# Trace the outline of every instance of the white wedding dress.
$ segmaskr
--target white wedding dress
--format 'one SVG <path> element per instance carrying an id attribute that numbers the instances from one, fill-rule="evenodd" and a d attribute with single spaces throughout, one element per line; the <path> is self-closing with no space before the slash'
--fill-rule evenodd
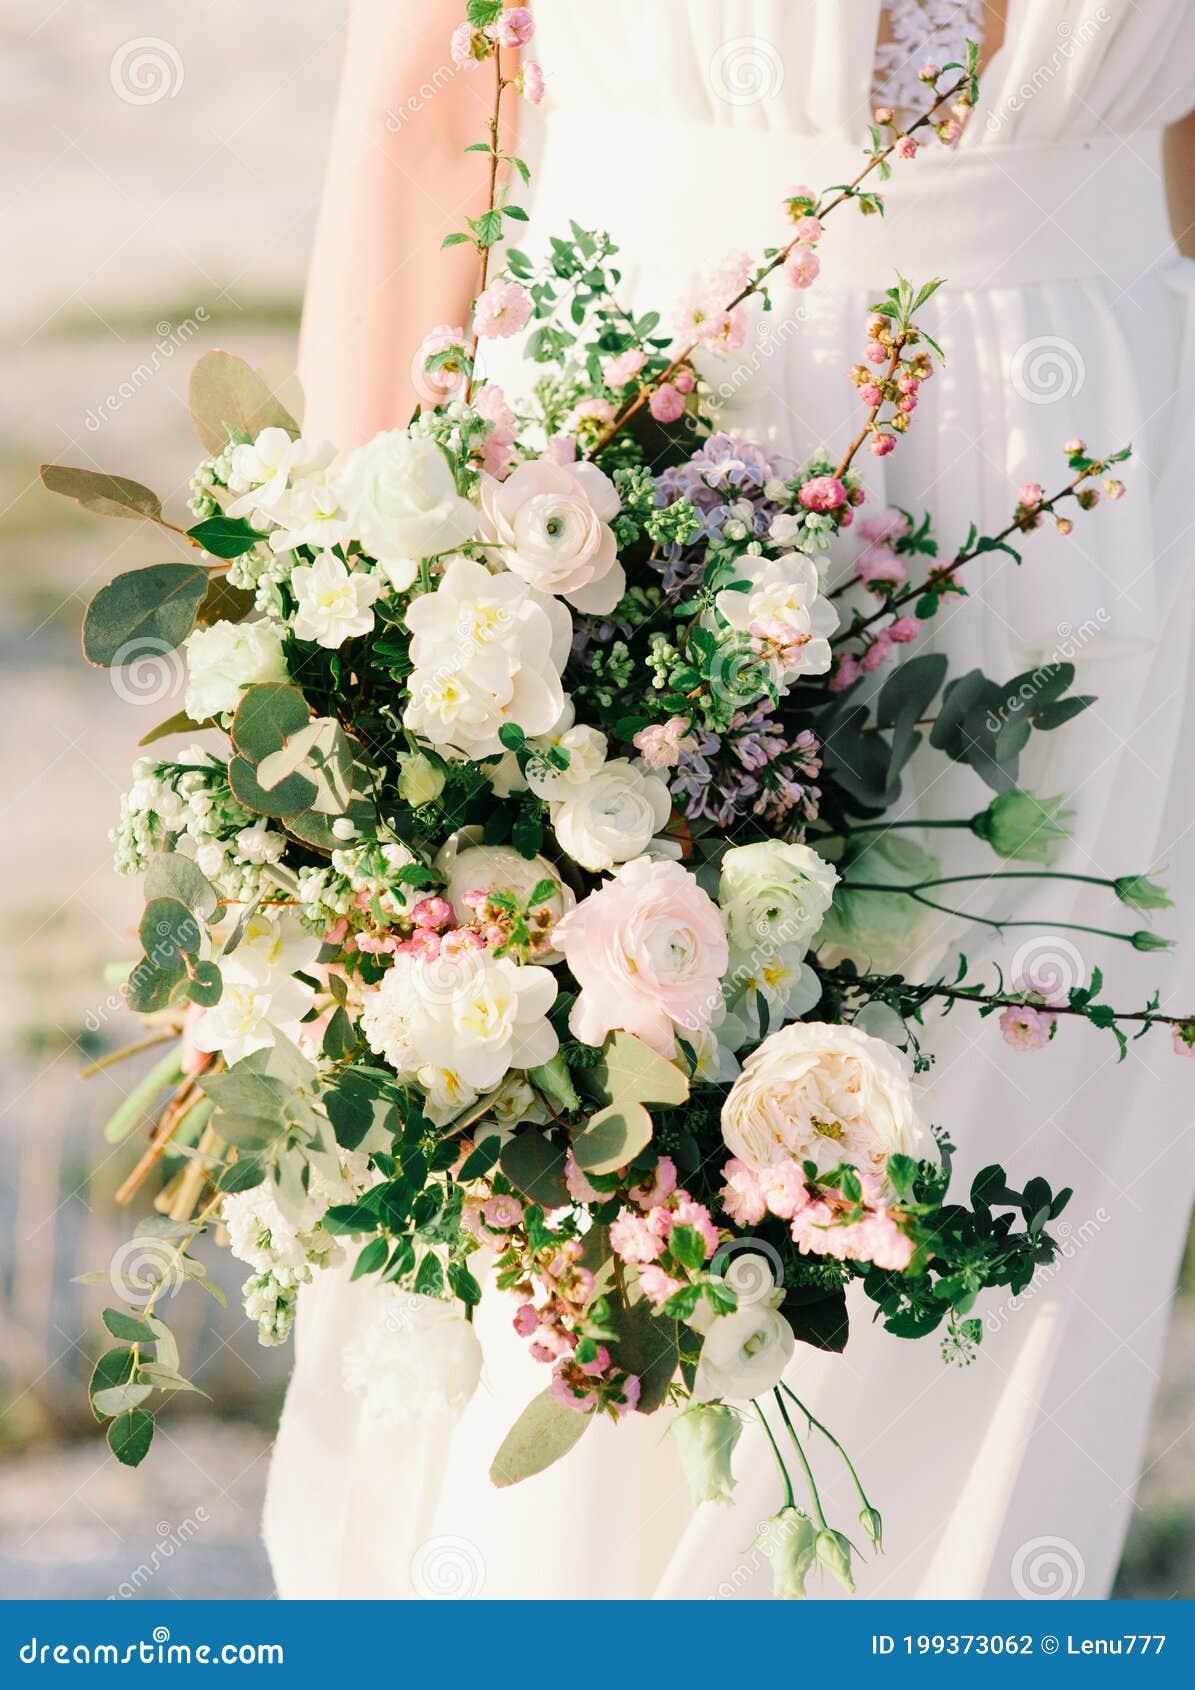
<path id="1" fill-rule="evenodd" d="M 1051 956 L 1069 983 L 1100 962 L 1120 1007 L 1138 1006 L 1157 983 L 1168 1006 L 1195 1007 L 1191 799 L 1179 749 L 1193 730 L 1189 685 L 1194 266 L 1176 255 L 1165 211 L 1160 131 L 1195 105 L 1195 10 L 1183 0 L 1010 0 L 1006 30 L 958 149 L 929 144 L 887 184 L 884 220 L 837 212 L 823 242 L 823 274 L 807 293 L 776 289 L 777 308 L 728 370 L 724 425 L 764 435 L 795 455 L 851 437 L 861 410 L 844 372 L 861 354 L 866 309 L 894 272 L 950 278 L 923 318 L 948 355 L 897 453 L 867 466 L 876 499 L 932 511 L 944 548 L 1008 520 L 1021 481 L 1062 482 L 1062 441 L 1079 433 L 1096 449 L 1134 442 L 1126 500 L 1078 518 L 1069 540 L 1045 531 L 1026 538 L 1023 568 L 998 553 L 967 568 L 968 597 L 943 616 L 934 637 L 955 663 L 1004 679 L 1043 660 L 1072 659 L 1097 705 L 1037 748 L 1021 777 L 1039 793 L 1071 796 L 1078 836 L 1061 865 L 1099 876 L 1158 870 L 1188 901 L 1159 926 L 1188 944 L 1174 961 L 1050 926 L 1051 919 L 1130 928 L 1139 920 L 1100 892 L 1028 902 L 1000 955 Z M 859 1569 L 862 1593 L 878 1598 L 1108 1594 L 1132 1497 L 1195 1174 L 1191 1071 L 1154 1032 L 1118 1067 L 1112 1036 L 1066 1022 L 1047 1051 L 1023 1055 L 1002 1045 L 995 1023 L 956 1015 L 927 1027 L 936 1058 L 921 1109 L 958 1143 L 959 1190 L 981 1164 L 1003 1160 L 1014 1183 L 1036 1172 L 1077 1189 L 1059 1231 L 1065 1255 L 1014 1308 L 989 1294 L 984 1343 L 968 1370 L 944 1366 L 934 1342 L 905 1343 L 872 1326 L 862 1298 L 843 1357 L 799 1349 L 792 1384 L 849 1449 L 887 1522 L 887 1554 Z M 768 1597 L 771 1574 L 751 1540 L 778 1503 L 774 1466 L 760 1435 L 743 1435 L 735 1506 L 691 1515 L 662 1418 L 594 1427 L 567 1460 L 522 1487 L 497 1492 L 485 1475 L 502 1435 L 545 1380 L 511 1329 L 509 1300 L 489 1291 L 477 1322 L 486 1358 L 481 1386 L 461 1414 L 445 1405 L 438 1346 L 405 1304 L 329 1273 L 302 1293 L 294 1374 L 274 1454 L 265 1531 L 282 1596 Z M 782 239 L 781 198 L 797 183 L 841 183 L 856 171 L 874 92 L 880 0 L 554 0 L 535 9 L 549 101 L 529 150 L 536 169 L 529 247 L 575 218 L 618 239 L 629 297 L 667 312 L 698 272 L 735 247 L 757 251 Z M 980 7 L 895 0 L 878 71 L 887 100 L 920 102 L 910 63 L 955 57 L 951 27 Z M 919 815 L 968 816 L 989 796 L 969 772 L 953 770 L 930 786 Z M 817 1450 L 833 1515 L 850 1531 L 856 1512 L 822 1444 Z M 376 1375 L 367 1396 L 350 1388 L 364 1355 Z M 407 356 L 418 325 L 396 325 L 394 356 Z"/>

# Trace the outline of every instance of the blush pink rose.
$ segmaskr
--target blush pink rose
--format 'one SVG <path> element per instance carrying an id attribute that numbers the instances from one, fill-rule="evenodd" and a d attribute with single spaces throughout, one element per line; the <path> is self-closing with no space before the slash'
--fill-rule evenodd
<path id="1" fill-rule="evenodd" d="M 625 574 L 617 558 L 617 543 L 609 522 L 619 510 L 619 498 L 611 480 L 589 462 L 564 465 L 542 458 L 519 465 L 503 483 L 483 475 L 481 490 L 483 540 L 502 549 L 505 564 L 537 591 L 565 597 L 578 609 L 600 615 L 611 612 L 625 591 Z"/>
<path id="2" fill-rule="evenodd" d="M 580 902 L 555 928 L 554 941 L 582 989 L 570 1015 L 570 1029 L 581 1042 L 600 1046 L 610 1031 L 627 1030 L 669 1058 L 676 1052 L 675 1029 L 690 1037 L 706 1029 L 722 1001 L 721 980 L 728 965 L 728 946 L 721 913 L 690 873 L 675 862 L 641 857 L 622 865 L 602 887 Z"/>

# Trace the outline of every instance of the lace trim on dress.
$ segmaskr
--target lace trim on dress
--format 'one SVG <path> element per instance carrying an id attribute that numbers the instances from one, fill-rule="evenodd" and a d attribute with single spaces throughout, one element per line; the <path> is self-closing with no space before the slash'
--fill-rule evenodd
<path id="1" fill-rule="evenodd" d="M 903 118 L 914 114 L 924 106 L 923 88 L 918 78 L 918 71 L 928 58 L 940 65 L 963 61 L 966 40 L 982 41 L 984 0 L 883 0 L 883 12 L 887 20 L 889 38 L 877 43 L 873 80 L 874 103 L 891 107 Z"/>

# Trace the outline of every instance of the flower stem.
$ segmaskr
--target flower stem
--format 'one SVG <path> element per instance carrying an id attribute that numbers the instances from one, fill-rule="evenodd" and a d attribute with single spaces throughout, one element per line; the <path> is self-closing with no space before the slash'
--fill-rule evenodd
<path id="1" fill-rule="evenodd" d="M 758 1401 L 753 1401 L 753 1406 L 763 1426 L 780 1471 L 784 1488 L 786 1507 L 795 1508 L 796 1502 L 792 1481 L 774 1435 L 763 1413 L 762 1407 Z"/>
<path id="2" fill-rule="evenodd" d="M 815 1521 L 820 1529 L 827 1530 L 827 1521 L 822 1508 L 820 1497 L 812 1470 L 791 1420 L 779 1388 L 774 1388 L 773 1393 L 782 1418 L 788 1431 L 808 1484 L 812 1509 Z"/>
<path id="3" fill-rule="evenodd" d="M 820 1431 L 837 1450 L 845 1465 L 855 1488 L 861 1504 L 864 1508 L 871 1509 L 872 1506 L 850 1458 L 838 1439 L 824 1424 L 814 1417 L 810 1411 L 785 1382 L 781 1381 L 780 1388 L 792 1399 L 811 1427 Z"/>

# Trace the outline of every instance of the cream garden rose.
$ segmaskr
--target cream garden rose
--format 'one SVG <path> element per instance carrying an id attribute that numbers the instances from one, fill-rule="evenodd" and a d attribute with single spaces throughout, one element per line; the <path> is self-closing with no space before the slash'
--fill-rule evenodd
<path id="1" fill-rule="evenodd" d="M 499 548 L 508 567 L 538 591 L 563 596 L 582 611 L 601 615 L 612 611 L 625 591 L 625 574 L 617 556 L 617 542 L 609 523 L 619 510 L 619 498 L 611 480 L 591 463 L 563 465 L 544 458 L 521 464 L 503 482 L 484 475 L 481 488 L 483 537 Z"/>
<path id="2" fill-rule="evenodd" d="M 283 653 L 283 628 L 270 620 L 236 623 L 220 620 L 205 628 L 196 628 L 184 642 L 189 677 L 185 698 L 185 710 L 195 723 L 236 710 L 245 686 L 290 679 Z"/>
<path id="3" fill-rule="evenodd" d="M 889 1155 L 915 1152 L 923 1136 L 914 1109 L 907 1059 L 894 1047 L 851 1026 L 796 1021 L 768 1036 L 746 1061 L 722 1108 L 722 1137 L 732 1153 L 752 1169 L 760 1170 L 785 1158 L 813 1161 L 822 1170 L 847 1161 L 861 1172 L 883 1177 Z"/>
<path id="4" fill-rule="evenodd" d="M 762 955 L 801 956 L 806 952 L 829 908 L 838 879 L 837 871 L 807 845 L 768 840 L 728 849 L 722 860 L 718 900 L 726 921 L 733 968 L 736 957 L 754 960 Z"/>

